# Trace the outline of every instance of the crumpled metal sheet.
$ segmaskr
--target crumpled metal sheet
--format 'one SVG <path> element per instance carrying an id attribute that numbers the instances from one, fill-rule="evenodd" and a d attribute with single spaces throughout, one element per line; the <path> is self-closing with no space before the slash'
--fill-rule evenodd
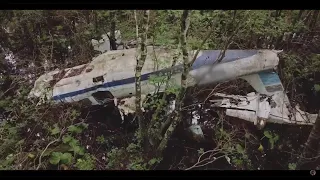
<path id="1" fill-rule="evenodd" d="M 136 112 L 136 105 L 135 100 L 136 102 L 136 98 L 135 96 L 131 96 L 133 97 L 125 98 L 121 99 L 119 103 L 115 103 L 115 104 L 118 108 L 119 109 L 122 120 L 124 120 L 124 116 L 127 116 L 128 114 L 132 114 Z M 141 104 L 145 101 L 146 97 L 146 95 L 141 95 Z M 143 107 L 141 105 L 143 113 L 145 111 Z"/>
<path id="2" fill-rule="evenodd" d="M 248 121 L 252 122 L 256 125 L 258 124 L 259 120 L 263 120 L 267 122 L 282 124 L 313 125 L 317 117 L 317 114 L 310 114 L 306 112 L 302 111 L 297 107 L 290 109 L 290 106 L 286 105 L 283 100 L 286 95 L 282 92 L 278 92 L 270 96 L 263 95 L 253 92 L 246 96 L 232 95 L 227 95 L 219 93 L 216 93 L 215 96 L 222 97 L 222 100 L 209 100 L 213 103 L 213 107 L 221 107 L 226 108 L 226 115 L 239 118 Z"/>

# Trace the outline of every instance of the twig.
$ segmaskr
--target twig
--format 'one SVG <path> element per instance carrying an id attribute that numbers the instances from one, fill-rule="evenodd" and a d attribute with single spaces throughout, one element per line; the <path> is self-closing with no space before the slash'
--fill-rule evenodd
<path id="1" fill-rule="evenodd" d="M 202 163 L 206 160 L 210 159 L 209 158 L 205 159 L 200 162 L 198 162 L 192 166 L 188 168 L 184 169 L 186 170 L 190 170 L 196 168 L 205 166 L 214 162 L 219 159 L 224 158 L 222 157 L 228 156 L 226 154 L 221 156 L 220 156 L 216 158 L 215 158 L 212 160 L 204 164 L 200 164 Z"/>
<path id="2" fill-rule="evenodd" d="M 51 42 L 51 47 L 50 60 L 51 61 L 50 64 L 52 62 L 53 54 L 53 49 L 54 45 L 53 41 L 53 37 L 50 31 L 49 32 L 50 37 L 51 35 L 51 40 L 52 44 Z"/>
<path id="3" fill-rule="evenodd" d="M 215 86 L 207 97 L 204 101 L 203 103 L 204 103 L 211 97 L 213 93 L 216 89 L 221 83 L 219 83 L 219 84 Z"/>
<path id="4" fill-rule="evenodd" d="M 213 26 L 214 28 L 213 24 L 210 30 L 206 36 L 203 40 L 201 44 L 195 54 L 191 62 L 190 63 L 191 66 L 195 61 L 202 47 L 203 47 L 206 42 L 210 37 L 214 30 Z"/>
<path id="5" fill-rule="evenodd" d="M 39 169 L 42 163 L 41 162 L 42 157 L 43 155 L 51 144 L 52 144 L 59 141 L 61 137 L 65 130 L 65 129 L 64 127 L 61 131 L 59 138 L 55 139 L 55 140 L 50 142 L 42 152 L 39 158 L 39 163 L 36 169 L 36 170 L 40 170 Z"/>
<path id="6" fill-rule="evenodd" d="M 41 159 L 43 155 L 46 151 L 50 145 L 58 141 L 59 141 L 59 139 L 55 139 L 55 140 L 50 142 L 42 152 L 39 158 L 39 163 L 37 168 L 35 169 L 38 170 L 40 168 L 41 164 Z"/>
<path id="7" fill-rule="evenodd" d="M 205 152 L 200 155 L 198 159 L 198 163 L 199 163 L 202 157 L 203 156 L 208 153 L 212 153 L 216 151 L 221 151 L 221 149 L 212 149 L 214 150 L 210 150 Z M 210 156 L 211 156 L 211 155 L 210 154 Z"/>

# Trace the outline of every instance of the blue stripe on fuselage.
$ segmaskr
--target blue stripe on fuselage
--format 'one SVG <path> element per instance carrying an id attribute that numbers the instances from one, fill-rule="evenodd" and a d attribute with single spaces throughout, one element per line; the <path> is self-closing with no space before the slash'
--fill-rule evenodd
<path id="1" fill-rule="evenodd" d="M 100 88 L 109 88 L 128 84 L 135 83 L 135 77 L 132 77 L 124 79 L 109 82 L 103 83 L 105 84 L 98 85 L 80 90 L 75 91 L 55 96 L 53 96 L 53 100 L 60 100 L 65 98 L 74 96 L 90 92 L 96 90 Z M 212 64 L 217 60 L 221 51 L 219 50 L 204 50 L 201 56 L 196 59 L 194 64 L 192 66 L 192 70 L 200 68 L 202 66 Z M 225 52 L 225 56 L 221 62 L 222 63 L 230 62 L 235 60 L 252 56 L 257 53 L 257 50 L 228 50 Z M 158 75 L 162 73 L 170 72 L 171 68 L 161 70 L 152 72 L 141 75 L 141 81 L 144 81 L 149 79 L 150 75 Z M 177 73 L 182 72 L 183 66 L 184 65 L 178 65 L 174 67 L 174 74 Z"/>
<path id="2" fill-rule="evenodd" d="M 74 96 L 82 94 L 99 89 L 100 88 L 107 88 L 134 83 L 135 83 L 135 77 L 132 77 L 124 79 L 109 82 L 103 83 L 105 84 L 98 85 L 80 90 L 67 93 L 55 96 L 53 96 L 53 100 L 60 100 L 65 98 Z M 141 81 L 143 81 L 148 80 L 151 75 L 159 75 L 162 73 L 170 72 L 171 69 L 169 68 L 167 69 L 165 69 L 148 73 L 141 75 Z M 175 66 L 173 72 L 174 74 L 182 71 L 183 65 L 177 65 L 179 66 Z"/>

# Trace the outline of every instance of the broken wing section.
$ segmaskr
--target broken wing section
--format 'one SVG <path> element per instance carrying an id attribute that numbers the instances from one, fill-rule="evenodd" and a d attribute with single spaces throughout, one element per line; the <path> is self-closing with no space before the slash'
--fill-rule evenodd
<path id="1" fill-rule="evenodd" d="M 300 110 L 298 106 L 292 107 L 287 96 L 284 92 L 283 86 L 277 73 L 272 71 L 265 71 L 245 76 L 241 77 L 241 78 L 246 80 L 258 93 L 250 93 L 246 96 L 228 95 L 218 93 L 214 95 L 224 98 L 221 100 L 213 100 L 214 104 L 213 106 L 226 108 L 226 114 L 229 116 L 235 117 L 246 120 L 252 122 L 256 125 L 264 126 L 265 122 L 269 122 L 283 124 L 288 124 L 311 125 L 314 123 L 317 117 L 317 114 L 310 114 L 306 112 Z"/>

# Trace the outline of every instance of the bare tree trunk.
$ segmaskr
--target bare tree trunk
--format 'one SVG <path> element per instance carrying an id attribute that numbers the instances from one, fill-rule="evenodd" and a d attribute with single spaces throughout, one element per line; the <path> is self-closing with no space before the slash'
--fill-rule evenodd
<path id="1" fill-rule="evenodd" d="M 115 39 L 116 23 L 116 13 L 115 11 L 111 11 L 110 16 L 110 38 L 109 36 L 111 50 L 117 50 L 116 37 Z"/>
<path id="2" fill-rule="evenodd" d="M 313 11 L 311 9 L 307 14 L 306 18 L 304 19 L 304 23 L 306 26 L 309 24 L 311 16 Z M 308 26 L 308 27 L 309 27 L 310 26 Z"/>
<path id="3" fill-rule="evenodd" d="M 181 80 L 181 89 L 176 102 L 175 111 L 171 114 L 174 118 L 174 120 L 170 121 L 172 119 L 167 119 L 167 120 L 161 127 L 161 135 L 163 135 L 162 141 L 160 143 L 157 150 L 158 155 L 162 153 L 163 151 L 167 146 L 168 141 L 176 127 L 181 121 L 183 104 L 187 87 L 187 77 L 191 67 L 195 61 L 201 49 L 214 31 L 214 26 L 215 28 L 214 22 L 212 25 L 210 30 L 206 36 L 203 40 L 198 49 L 193 57 L 189 63 L 189 56 L 187 48 L 187 33 L 189 28 L 190 22 L 189 17 L 190 11 L 186 10 L 184 10 L 184 11 L 181 18 L 181 32 L 180 39 L 181 49 L 183 57 L 183 64 L 184 66 L 182 75 Z"/>
<path id="4" fill-rule="evenodd" d="M 0 37 L 1 41 L 0 42 L 0 46 L 5 49 L 10 48 L 8 49 L 12 49 L 11 44 L 10 40 L 9 42 L 9 37 L 8 35 L 3 28 L 0 28 Z M 1 48 L 0 51 L 1 53 Z"/>
<path id="5" fill-rule="evenodd" d="M 94 16 L 94 24 L 95 32 L 97 35 L 98 29 L 98 11 L 94 10 L 93 12 Z"/>
<path id="6" fill-rule="evenodd" d="M 275 20 L 277 21 L 281 15 L 281 10 L 276 10 L 275 15 Z"/>
<path id="7" fill-rule="evenodd" d="M 178 57 L 179 56 L 174 56 L 173 59 L 173 61 L 171 65 L 171 70 L 167 76 L 165 88 L 164 93 L 154 113 L 148 126 L 148 136 L 150 144 L 155 147 L 158 145 L 162 138 L 164 130 L 167 130 L 164 128 L 168 128 L 168 124 L 169 126 L 171 122 L 171 114 L 163 124 L 159 122 L 159 117 L 161 110 L 165 107 L 166 103 L 166 99 L 168 95 L 167 90 L 169 86 L 169 83 L 173 73 L 173 68 L 176 64 Z"/>
<path id="8" fill-rule="evenodd" d="M 306 10 L 300 10 L 298 15 L 294 20 L 293 25 L 295 25 L 301 18 L 303 14 L 303 12 Z"/>
<path id="9" fill-rule="evenodd" d="M 145 10 L 143 14 L 142 30 L 139 39 L 139 44 L 138 55 L 136 58 L 137 62 L 136 67 L 135 78 L 136 98 L 136 112 L 139 123 L 139 127 L 140 141 L 143 146 L 146 147 L 146 141 L 147 129 L 143 114 L 141 107 L 141 72 L 145 62 L 147 54 L 147 49 L 146 44 L 148 27 L 149 19 L 149 10 Z"/>
<path id="10" fill-rule="evenodd" d="M 180 123 L 181 119 L 181 112 L 183 105 L 183 101 L 186 90 L 186 82 L 189 66 L 189 59 L 187 47 L 187 34 L 189 27 L 190 21 L 189 17 L 190 11 L 188 10 L 184 10 L 181 19 L 181 33 L 180 37 L 181 45 L 181 49 L 183 57 L 183 63 L 184 67 L 183 72 L 181 78 L 181 89 L 179 94 L 178 99 L 174 113 L 175 117 L 173 121 L 165 133 L 163 138 L 161 142 L 158 147 L 157 152 L 159 154 L 163 152 L 163 150 L 167 147 L 167 143 L 169 139 L 173 133 L 177 125 Z"/>
<path id="11" fill-rule="evenodd" d="M 293 10 L 289 10 L 288 9 L 287 13 L 286 17 L 287 15 L 286 20 L 287 24 L 292 24 L 293 20 L 292 21 L 292 16 Z"/>
<path id="12" fill-rule="evenodd" d="M 313 128 L 310 133 L 303 152 L 298 164 L 298 168 L 301 169 L 314 169 L 315 164 L 319 164 L 315 162 L 319 159 L 319 155 L 320 135 L 320 112 L 319 110 L 318 116 L 313 127 Z"/>
<path id="13" fill-rule="evenodd" d="M 134 11 L 134 16 L 136 24 L 136 37 L 138 41 L 139 31 L 138 24 L 137 13 L 135 9 Z"/>
<path id="14" fill-rule="evenodd" d="M 313 30 L 314 27 L 316 27 L 317 21 L 319 14 L 320 11 L 319 10 L 315 10 L 314 9 L 313 14 L 310 21 L 309 25 L 309 29 L 312 30 Z"/>
<path id="15" fill-rule="evenodd" d="M 189 28 L 190 22 L 189 16 L 190 12 L 189 10 L 184 10 L 182 15 L 181 26 L 181 37 L 180 35 L 181 43 L 181 49 L 183 57 L 183 65 L 184 67 L 181 79 L 182 92 L 184 92 L 187 87 L 186 85 L 186 81 L 189 67 L 189 57 L 187 47 L 187 33 Z"/>
<path id="16" fill-rule="evenodd" d="M 301 18 L 303 14 L 303 12 L 306 10 L 300 10 L 298 16 L 297 20 L 299 21 Z"/>

